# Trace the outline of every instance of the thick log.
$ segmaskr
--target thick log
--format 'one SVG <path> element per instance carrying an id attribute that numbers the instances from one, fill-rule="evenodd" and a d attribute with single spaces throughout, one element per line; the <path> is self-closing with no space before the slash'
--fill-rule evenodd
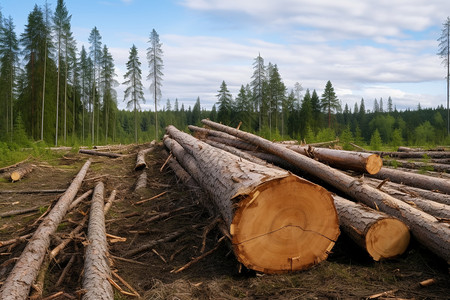
<path id="1" fill-rule="evenodd" d="M 385 165 L 392 166 L 398 166 L 403 168 L 414 169 L 430 169 L 431 171 L 440 172 L 450 172 L 450 165 L 446 164 L 435 163 L 421 162 L 413 162 L 402 160 L 386 160 L 386 159 L 382 161 L 384 161 Z"/>
<path id="2" fill-rule="evenodd" d="M 431 215 L 437 218 L 450 219 L 450 206 L 448 205 L 429 200 L 419 196 L 404 192 L 394 188 L 389 187 L 386 185 L 382 185 L 379 189 L 384 192 L 402 201 L 414 206 Z M 370 178 L 365 178 L 364 182 L 376 188 L 381 184 L 370 180 Z"/>
<path id="3" fill-rule="evenodd" d="M 361 247 L 365 249 L 374 260 L 377 261 L 384 259 L 392 258 L 402 254 L 407 249 L 410 239 L 409 229 L 403 222 L 384 213 L 370 208 L 362 204 L 356 203 L 335 195 L 334 198 L 335 205 L 338 212 L 341 229 L 354 241 Z"/>
<path id="4" fill-rule="evenodd" d="M 133 169 L 136 171 L 141 170 L 146 168 L 147 166 L 145 159 L 146 154 L 153 150 L 156 143 L 156 141 L 154 140 L 150 143 L 150 147 L 139 151 L 137 155 L 135 168 Z"/>
<path id="5" fill-rule="evenodd" d="M 337 168 L 345 170 L 353 170 L 362 172 L 366 172 L 370 174 L 376 174 L 380 170 L 383 165 L 383 160 L 376 154 L 341 150 L 337 150 L 325 148 L 322 148 L 299 146 L 294 145 L 286 147 L 306 156 L 313 158 Z"/>
<path id="6" fill-rule="evenodd" d="M 372 174 L 369 176 L 384 180 L 387 179 L 393 182 L 399 183 L 411 186 L 429 190 L 434 191 L 438 191 L 443 193 L 450 194 L 450 180 L 446 179 L 433 177 L 420 174 L 416 174 L 411 172 L 407 172 L 395 169 L 387 168 L 383 167 L 377 174 Z"/>
<path id="7" fill-rule="evenodd" d="M 111 272 L 108 257 L 108 247 L 106 235 L 104 211 L 104 186 L 102 182 L 99 182 L 95 188 L 91 204 L 88 228 L 88 244 L 86 248 L 85 255 L 83 282 L 83 288 L 86 292 L 81 299 L 89 300 L 108 299 L 114 299 L 113 288 L 107 278 L 111 278 Z"/>
<path id="8" fill-rule="evenodd" d="M 64 194 L 58 201 L 48 215 L 42 222 L 25 248 L 3 285 L 0 291 L 0 299 L 26 299 L 29 293 L 31 285 L 35 279 L 38 273 L 50 243 L 50 237 L 56 230 L 58 226 L 64 217 L 80 186 L 92 161 L 88 160 L 81 169 Z"/>
<path id="9" fill-rule="evenodd" d="M 312 159 L 308 158 L 282 146 L 275 144 L 255 135 L 245 132 L 207 120 L 202 120 L 203 123 L 213 128 L 233 135 L 240 138 L 248 141 L 266 151 L 279 156 L 303 170 L 324 181 L 357 200 L 371 207 L 382 211 L 398 218 L 406 224 L 419 242 L 446 261 L 450 261 L 450 227 L 446 224 L 440 223 L 438 219 L 415 208 L 387 194 L 365 184 L 361 181 Z"/>
<path id="10" fill-rule="evenodd" d="M 21 180 L 22 178 L 33 171 L 34 166 L 32 165 L 24 165 L 8 173 L 7 174 L 8 179 L 14 182 Z"/>
<path id="11" fill-rule="evenodd" d="M 136 192 L 141 189 L 146 188 L 147 184 L 147 174 L 146 170 L 143 170 L 141 174 L 139 176 L 136 182 L 135 188 L 135 192 Z"/>
<path id="12" fill-rule="evenodd" d="M 102 156 L 110 157 L 111 158 L 115 158 L 122 157 L 122 155 L 120 154 L 109 152 L 101 152 L 93 150 L 83 149 L 79 149 L 79 153 L 91 155 Z"/>
<path id="13" fill-rule="evenodd" d="M 175 140 L 167 138 L 163 141 L 180 163 L 209 195 L 220 212 L 231 233 L 234 253 L 239 261 L 249 268 L 266 273 L 281 273 L 307 268 L 325 259 L 332 248 L 339 233 L 337 215 L 332 198 L 326 190 L 319 186 L 283 170 L 259 165 L 238 157 L 222 150 L 216 149 L 169 125 L 167 131 Z M 195 171 L 201 169 L 201 174 Z"/>

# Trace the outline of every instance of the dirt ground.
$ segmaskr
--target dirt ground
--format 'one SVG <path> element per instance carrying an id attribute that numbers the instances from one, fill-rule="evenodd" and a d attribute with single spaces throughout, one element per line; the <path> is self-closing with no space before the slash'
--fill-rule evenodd
<path id="1" fill-rule="evenodd" d="M 142 171 L 134 171 L 137 150 L 147 148 L 147 144 L 111 149 L 125 156 L 118 158 L 92 156 L 65 151 L 57 158 L 44 161 L 32 159 L 25 163 L 35 165 L 33 172 L 19 182 L 11 183 L 4 179 L 0 179 L 0 191 L 65 189 L 87 159 L 91 158 L 92 164 L 77 196 L 93 188 L 101 180 L 105 185 L 105 200 L 115 188 L 117 192 L 116 199 L 106 217 L 106 233 L 125 239 L 108 238 L 112 268 L 145 299 L 450 299 L 450 280 L 448 264 L 413 240 L 405 254 L 395 260 L 375 262 L 342 233 L 328 259 L 309 270 L 283 275 L 268 275 L 256 273 L 241 267 L 226 244 L 222 242 L 214 252 L 179 273 L 173 272 L 201 254 L 204 229 L 215 220 L 202 205 L 198 192 L 183 185 L 167 166 L 160 170 L 167 157 L 161 145 L 147 155 L 147 189 L 134 192 L 136 180 Z M 1 192 L 0 197 L 0 213 L 31 207 L 38 207 L 32 213 L 0 218 L 0 242 L 34 232 L 39 223 L 41 214 L 62 195 L 55 193 L 27 194 Z M 51 264 L 46 275 L 44 298 L 63 290 L 64 294 L 54 299 L 79 299 L 81 292 L 85 233 L 75 238 Z M 51 249 L 70 233 L 89 210 L 89 199 L 68 213 L 52 240 Z M 24 248 L 27 241 L 20 241 L 10 245 L 0 247 L 0 282 L 4 281 Z M 181 230 L 185 233 L 167 242 L 158 244 L 145 251 L 130 255 L 129 251 Z M 204 253 L 214 248 L 223 234 L 214 227 L 207 235 Z M 72 256 L 75 260 L 59 287 L 55 285 Z M 436 281 L 432 286 L 420 287 L 418 283 L 431 277 Z M 115 299 L 133 299 L 132 295 L 128 297 L 115 289 Z M 164 193 L 160 197 L 137 204 L 136 202 Z M 130 292 L 119 280 L 114 279 L 124 290 Z M 384 292 L 388 292 L 371 298 L 369 297 Z"/>

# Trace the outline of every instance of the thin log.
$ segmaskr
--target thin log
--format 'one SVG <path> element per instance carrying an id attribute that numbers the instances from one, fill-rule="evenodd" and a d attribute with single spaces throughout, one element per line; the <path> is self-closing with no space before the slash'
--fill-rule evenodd
<path id="1" fill-rule="evenodd" d="M 403 146 L 399 146 L 397 150 L 399 152 L 422 152 L 425 151 L 421 148 L 412 148 Z"/>
<path id="2" fill-rule="evenodd" d="M 413 162 L 401 160 L 385 160 L 387 159 L 383 160 L 385 165 L 392 166 L 396 166 L 404 168 L 413 169 L 431 169 L 432 171 L 439 172 L 450 172 L 450 165 L 446 164 L 435 163 L 423 162 Z"/>
<path id="3" fill-rule="evenodd" d="M 272 143 L 258 136 L 245 132 L 207 120 L 202 120 L 203 123 L 211 127 L 233 135 L 250 142 L 271 153 L 279 156 L 316 177 L 330 184 L 344 193 L 357 200 L 371 207 L 382 211 L 398 218 L 406 224 L 419 242 L 446 261 L 450 261 L 450 227 L 446 224 L 440 223 L 438 219 L 411 206 L 352 177 L 344 173 L 311 159 L 309 159 L 293 151 Z M 377 175 L 385 169 L 384 167 Z"/>
<path id="4" fill-rule="evenodd" d="M 426 157 L 433 158 L 450 158 L 450 151 L 425 151 L 421 152 L 383 152 L 382 156 L 386 156 L 398 158 L 422 158 Z"/>
<path id="5" fill-rule="evenodd" d="M 39 211 L 40 207 L 39 206 L 35 206 L 35 207 L 20 209 L 10 211 L 6 212 L 0 213 L 0 218 L 8 217 L 18 215 L 25 214 L 31 212 L 35 212 Z"/>
<path id="6" fill-rule="evenodd" d="M 70 259 L 66 266 L 64 267 L 63 271 L 59 277 L 55 285 L 55 287 L 59 287 L 62 283 L 65 277 L 71 268 L 75 261 L 77 255 L 73 254 Z"/>
<path id="7" fill-rule="evenodd" d="M 21 241 L 23 241 L 33 236 L 33 233 L 29 233 L 29 234 L 24 235 L 16 238 L 4 241 L 0 241 L 0 247 L 11 245 Z"/>
<path id="8" fill-rule="evenodd" d="M 101 152 L 93 150 L 84 149 L 80 149 L 79 152 L 79 153 L 84 154 L 100 156 L 103 156 L 111 158 L 115 158 L 122 157 L 123 155 L 115 153 L 109 152 Z"/>
<path id="9" fill-rule="evenodd" d="M 27 164 L 17 168 L 14 170 L 8 173 L 7 173 L 6 177 L 13 182 L 19 181 L 20 180 L 25 176 L 33 171 L 34 167 L 34 165 Z"/>
<path id="10" fill-rule="evenodd" d="M 0 173 L 2 173 L 9 169 L 14 168 L 23 163 L 29 160 L 32 156 L 31 155 L 29 156 L 25 159 L 12 165 L 11 165 L 4 167 L 0 168 Z"/>
<path id="11" fill-rule="evenodd" d="M 44 190 L 0 190 L 0 194 L 32 194 L 57 193 L 63 193 L 67 191 L 68 190 L 62 189 L 46 189 Z"/>
<path id="12" fill-rule="evenodd" d="M 104 215 L 106 215 L 111 207 L 115 199 L 117 191 L 115 190 L 113 190 L 105 203 L 104 208 Z"/>
<path id="13" fill-rule="evenodd" d="M 394 169 L 384 167 L 376 174 L 372 174 L 369 176 L 373 177 L 384 180 L 384 179 L 388 179 L 393 182 L 399 183 L 428 190 L 434 191 L 438 191 L 443 193 L 450 194 L 450 180 L 446 179 L 433 177 L 425 175 L 412 173 Z"/>
<path id="14" fill-rule="evenodd" d="M 392 258 L 402 254 L 407 249 L 410 239 L 409 229 L 403 222 L 384 213 L 370 208 L 362 204 L 358 204 L 341 197 L 335 195 L 334 200 L 338 214 L 341 228 L 354 242 L 367 251 L 372 258 L 376 261 Z"/>
<path id="15" fill-rule="evenodd" d="M 197 127 L 198 126 L 189 125 L 188 128 L 193 132 L 194 132 L 196 137 L 200 139 L 206 139 L 221 143 L 230 146 L 243 150 L 256 151 L 257 147 L 249 143 L 226 133 L 218 131 L 205 128 Z"/>
<path id="16" fill-rule="evenodd" d="M 330 194 L 321 187 L 278 168 L 271 168 L 250 162 L 224 151 L 210 146 L 181 131 L 170 125 L 166 130 L 174 139 L 165 138 L 164 142 L 189 173 L 208 193 L 221 214 L 231 233 L 234 253 L 239 261 L 249 268 L 266 273 L 283 273 L 307 268 L 324 260 L 327 256 L 339 234 L 337 216 Z M 261 248 L 268 249 L 265 255 L 261 255 Z M 320 211 L 321 217 L 311 217 Z M 283 248 L 279 243 L 283 239 Z M 320 220 L 321 224 L 314 224 Z"/>
<path id="17" fill-rule="evenodd" d="M 166 194 L 168 192 L 166 191 L 163 192 L 150 198 L 145 199 L 135 202 L 136 206 L 137 205 L 153 200 L 158 198 Z"/>
<path id="18" fill-rule="evenodd" d="M 77 236 L 84 227 L 88 219 L 88 215 L 86 215 L 79 223 L 77 227 L 69 234 L 68 238 L 65 239 L 57 246 L 50 252 L 49 256 L 51 260 L 55 258 L 59 253 L 61 251 Z"/>
<path id="19" fill-rule="evenodd" d="M 89 190 L 73 201 L 69 207 L 69 210 L 71 210 L 77 206 L 80 203 L 91 195 L 93 191 L 91 188 L 90 190 Z"/>
<path id="20" fill-rule="evenodd" d="M 307 146 L 316 147 L 322 147 L 327 145 L 339 143 L 339 139 L 335 139 L 337 140 L 323 142 L 313 143 L 308 143 Z"/>
<path id="21" fill-rule="evenodd" d="M 374 174 L 378 173 L 383 165 L 383 160 L 377 154 L 357 152 L 353 151 L 337 150 L 325 148 L 309 147 L 295 145 L 291 146 L 286 147 L 303 155 L 316 159 L 333 167 L 345 170 L 352 170 Z"/>
<path id="22" fill-rule="evenodd" d="M 154 139 L 150 144 L 150 147 L 139 151 L 137 154 L 136 163 L 134 170 L 136 171 L 141 170 L 147 168 L 147 165 L 145 159 L 146 154 L 153 150 L 156 143 Z"/>
<path id="23" fill-rule="evenodd" d="M 139 191 L 138 190 L 146 188 L 147 184 L 147 173 L 145 168 L 139 176 L 136 182 L 135 188 L 135 192 Z"/>
<path id="24" fill-rule="evenodd" d="M 88 160 L 81 169 L 65 193 L 59 200 L 35 232 L 32 238 L 27 245 L 18 260 L 13 269 L 4 283 L 0 291 L 0 298 L 5 300 L 14 299 L 24 299 L 28 296 L 31 286 L 37 275 L 50 243 L 50 237 L 56 230 L 58 226 L 64 217 L 80 186 L 92 161 Z"/>
<path id="25" fill-rule="evenodd" d="M 86 291 L 82 299 L 88 300 L 91 299 L 114 299 L 114 295 L 112 287 L 108 279 L 111 279 L 111 272 L 108 258 L 108 245 L 106 237 L 104 210 L 104 184 L 101 182 L 96 185 L 93 196 L 90 210 L 88 230 L 88 244 L 86 248 L 85 254 L 84 273 L 82 285 Z"/>

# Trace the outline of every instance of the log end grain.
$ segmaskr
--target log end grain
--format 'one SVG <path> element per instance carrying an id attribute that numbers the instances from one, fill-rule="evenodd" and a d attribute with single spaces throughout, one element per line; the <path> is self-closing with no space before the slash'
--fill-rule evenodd
<path id="1" fill-rule="evenodd" d="M 339 235 L 339 229 L 337 213 L 330 193 L 321 187 L 292 175 L 287 177 L 276 179 L 263 184 L 241 201 L 233 219 L 230 229 L 234 251 L 239 261 L 249 268 L 266 273 L 283 273 L 305 269 L 326 259 Z"/>
<path id="2" fill-rule="evenodd" d="M 381 219 L 371 226 L 366 235 L 365 242 L 367 251 L 373 258 L 376 261 L 386 258 L 392 258 L 403 254 L 406 250 L 410 241 L 410 233 L 408 228 L 404 223 L 397 219 L 393 218 L 384 218 L 386 219 Z"/>
<path id="3" fill-rule="evenodd" d="M 371 154 L 367 159 L 366 167 L 366 171 L 370 174 L 377 174 L 381 169 L 383 165 L 383 161 L 381 157 L 377 154 Z"/>

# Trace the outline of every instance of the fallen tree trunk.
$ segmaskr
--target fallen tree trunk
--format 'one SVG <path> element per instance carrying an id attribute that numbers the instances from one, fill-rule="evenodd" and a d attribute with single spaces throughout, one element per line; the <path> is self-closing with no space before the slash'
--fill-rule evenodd
<path id="1" fill-rule="evenodd" d="M 147 165 L 145 161 L 145 158 L 146 154 L 154 149 L 154 144 L 155 146 L 156 142 L 154 139 L 150 144 L 150 147 L 146 149 L 140 150 L 137 155 L 135 168 L 133 169 L 136 171 L 144 169 L 148 166 Z"/>
<path id="2" fill-rule="evenodd" d="M 63 193 L 67 191 L 63 189 L 49 189 L 47 190 L 0 190 L 0 194 L 16 194 L 14 193 L 21 194 L 30 194 L 49 193 Z"/>
<path id="3" fill-rule="evenodd" d="M 386 160 L 386 159 L 382 161 L 384 161 L 385 165 L 392 166 L 393 166 L 411 169 L 425 169 L 437 172 L 450 172 L 450 165 L 446 164 L 435 163 L 421 162 L 413 162 L 401 160 Z"/>
<path id="4" fill-rule="evenodd" d="M 36 207 L 28 208 L 18 209 L 6 212 L 0 213 L 0 218 L 8 217 L 18 215 L 25 214 L 31 212 L 35 212 L 39 211 L 40 207 L 38 206 L 34 206 Z"/>
<path id="5" fill-rule="evenodd" d="M 380 170 L 383 165 L 383 160 L 377 154 L 357 152 L 353 151 L 337 150 L 325 148 L 308 147 L 292 145 L 286 147 L 311 158 L 316 159 L 333 167 L 345 170 L 353 170 L 361 172 L 366 172 L 370 174 L 376 174 Z"/>
<path id="6" fill-rule="evenodd" d="M 397 151 L 400 152 L 418 152 L 435 151 L 445 151 L 445 149 L 444 147 L 440 147 L 428 149 L 425 150 L 421 148 L 412 148 L 403 146 L 399 146 Z"/>
<path id="7" fill-rule="evenodd" d="M 243 150 L 256 151 L 258 147 L 251 144 L 226 133 L 214 130 L 199 127 L 191 125 L 187 127 L 194 133 L 197 138 L 202 140 L 207 139 Z"/>
<path id="8" fill-rule="evenodd" d="M 88 244 L 86 248 L 85 255 L 83 282 L 83 287 L 86 291 L 82 299 L 90 300 L 105 299 L 114 299 L 113 289 L 108 279 L 111 278 L 111 272 L 108 257 L 108 247 L 106 235 L 104 209 L 104 186 L 102 182 L 99 182 L 95 188 L 91 203 L 91 207 L 89 216 L 88 233 Z"/>
<path id="9" fill-rule="evenodd" d="M 33 171 L 34 166 L 32 165 L 24 165 L 6 174 L 7 179 L 12 181 L 13 182 L 21 180 L 22 178 Z"/>
<path id="10" fill-rule="evenodd" d="M 386 156 L 398 158 L 422 158 L 426 157 L 433 158 L 450 158 L 450 152 L 448 151 L 424 151 L 422 152 L 383 152 L 381 156 Z"/>
<path id="11" fill-rule="evenodd" d="M 265 167 L 237 157 L 220 149 L 216 149 L 169 125 L 167 132 L 174 140 L 166 137 L 164 143 L 188 172 L 210 196 L 224 219 L 231 234 L 234 253 L 239 261 L 249 268 L 266 273 L 281 273 L 307 268 L 325 259 L 332 248 L 339 233 L 337 215 L 332 198 L 326 190 L 319 186 L 279 169 Z M 262 254 L 260 249 L 267 249 Z M 203 170 L 200 174 L 195 170 Z"/>
<path id="12" fill-rule="evenodd" d="M 207 120 L 201 120 L 206 125 L 248 141 L 266 151 L 279 156 L 314 176 L 324 181 L 357 200 L 373 208 L 378 209 L 386 213 L 396 217 L 403 221 L 410 229 L 418 241 L 445 260 L 450 262 L 450 229 L 448 225 L 440 223 L 436 218 L 417 209 L 391 196 L 365 184 L 359 180 L 339 171 L 314 160 L 310 159 L 280 145 L 277 145 L 255 135 L 245 132 Z"/>
<path id="13" fill-rule="evenodd" d="M 367 251 L 372 258 L 376 261 L 395 257 L 402 254 L 407 249 L 410 239 L 409 229 L 403 222 L 384 213 L 370 208 L 362 204 L 356 203 L 335 195 L 334 201 L 339 217 L 339 221 L 341 229 L 348 234 L 350 238 Z"/>
<path id="14" fill-rule="evenodd" d="M 84 149 L 80 149 L 79 152 L 79 153 L 93 155 L 100 156 L 104 156 L 112 158 L 116 158 L 121 157 L 123 156 L 120 154 L 109 152 L 101 152 L 93 150 Z"/>
<path id="15" fill-rule="evenodd" d="M 38 273 L 50 243 L 50 237 L 56 230 L 59 224 L 64 217 L 84 178 L 91 163 L 89 159 L 81 169 L 64 194 L 55 205 L 48 215 L 42 222 L 25 248 L 0 290 L 0 298 L 5 300 L 12 299 L 26 299 L 29 293 L 31 285 L 35 279 Z"/>
<path id="16" fill-rule="evenodd" d="M 147 174 L 145 170 L 143 170 L 141 174 L 139 176 L 136 182 L 135 188 L 135 192 L 136 192 L 141 189 L 146 188 L 147 184 Z"/>
<path id="17" fill-rule="evenodd" d="M 383 168 L 376 174 L 372 174 L 369 176 L 384 180 L 387 179 L 393 182 L 400 183 L 411 186 L 429 190 L 434 191 L 439 191 L 450 195 L 450 180 L 423 175 L 389 168 Z"/>

